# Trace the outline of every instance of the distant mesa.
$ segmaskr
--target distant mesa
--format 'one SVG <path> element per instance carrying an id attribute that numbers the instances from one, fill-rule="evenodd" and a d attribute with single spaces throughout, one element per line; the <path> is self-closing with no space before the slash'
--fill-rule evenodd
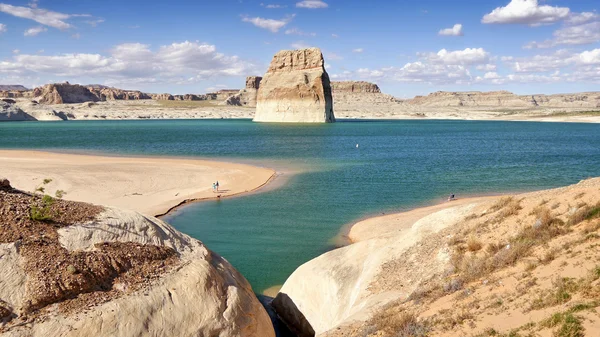
<path id="1" fill-rule="evenodd" d="M 363 81 L 335 81 L 331 83 L 332 91 L 335 93 L 341 92 L 362 93 L 381 93 L 381 91 L 377 84 L 372 83 Z"/>
<path id="2" fill-rule="evenodd" d="M 267 72 L 260 82 L 257 95 L 257 103 L 254 121 L 259 122 L 284 122 L 307 123 L 322 123 L 335 121 L 331 86 L 329 77 L 324 67 L 324 59 L 320 49 L 316 48 L 280 51 L 274 56 Z"/>

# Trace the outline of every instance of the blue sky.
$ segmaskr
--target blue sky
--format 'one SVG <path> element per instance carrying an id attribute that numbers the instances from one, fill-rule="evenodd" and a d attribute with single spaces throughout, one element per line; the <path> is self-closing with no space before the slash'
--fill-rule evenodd
<path id="1" fill-rule="evenodd" d="M 31 87 L 53 82 L 96 83 L 151 92 L 200 93 L 221 88 L 241 88 L 247 75 L 262 75 L 276 51 L 313 46 L 321 48 L 325 57 L 327 70 L 333 80 L 364 80 L 378 83 L 384 92 L 400 97 L 410 97 L 440 90 L 463 91 L 509 90 L 521 94 L 600 91 L 600 18 L 598 1 L 524 0 L 407 1 L 299 0 L 242 0 L 153 2 L 132 0 L 128 1 L 46 0 L 34 1 L 0 0 L 0 84 L 22 84 Z"/>

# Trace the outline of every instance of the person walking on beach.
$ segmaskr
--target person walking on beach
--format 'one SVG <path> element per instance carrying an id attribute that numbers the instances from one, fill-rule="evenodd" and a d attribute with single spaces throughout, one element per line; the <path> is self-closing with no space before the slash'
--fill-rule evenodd
<path id="1" fill-rule="evenodd" d="M 216 184 L 216 190 L 218 193 L 219 189 L 219 183 L 217 180 L 215 186 Z"/>
<path id="2" fill-rule="evenodd" d="M 213 194 L 216 190 L 216 183 L 214 183 L 212 184 Z"/>

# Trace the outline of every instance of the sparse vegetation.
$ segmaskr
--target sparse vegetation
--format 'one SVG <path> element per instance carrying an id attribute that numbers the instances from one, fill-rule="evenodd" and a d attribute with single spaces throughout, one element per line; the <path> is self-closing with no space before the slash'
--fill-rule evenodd
<path id="1" fill-rule="evenodd" d="M 574 212 L 570 215 L 567 224 L 573 226 L 578 224 L 586 220 L 589 220 L 600 217 L 600 202 L 593 206 L 586 205 L 582 207 L 580 207 Z"/>
<path id="2" fill-rule="evenodd" d="M 579 287 L 578 283 L 571 279 L 565 278 L 558 278 L 553 281 L 553 291 L 545 295 L 540 297 L 534 301 L 530 307 L 530 310 L 537 310 L 562 304 L 568 302 L 572 297 L 572 293 L 577 291 Z"/>
<path id="3" fill-rule="evenodd" d="M 467 243 L 467 247 L 468 251 L 473 252 L 479 251 L 482 247 L 482 243 L 478 239 L 473 236 L 472 236 L 468 239 Z"/>
<path id="4" fill-rule="evenodd" d="M 378 331 L 383 333 L 387 336 L 404 337 L 425 337 L 430 329 L 428 321 L 419 320 L 415 314 L 404 311 L 396 302 L 386 307 L 380 312 L 375 314 L 372 319 L 368 321 L 366 325 L 374 328 Z"/>

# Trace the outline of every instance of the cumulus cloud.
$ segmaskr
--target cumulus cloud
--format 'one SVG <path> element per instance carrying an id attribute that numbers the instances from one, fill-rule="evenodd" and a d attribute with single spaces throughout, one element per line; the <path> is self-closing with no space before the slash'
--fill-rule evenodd
<path id="1" fill-rule="evenodd" d="M 600 41 L 600 21 L 573 26 L 568 26 L 560 28 L 553 33 L 554 38 L 540 42 L 532 41 L 524 46 L 525 49 L 550 48 L 561 45 L 579 45 L 595 43 Z"/>
<path id="2" fill-rule="evenodd" d="M 24 36 L 36 36 L 41 33 L 47 31 L 47 28 L 40 26 L 36 27 L 33 27 L 29 29 L 24 32 Z"/>
<path id="3" fill-rule="evenodd" d="M 294 15 L 292 15 L 287 17 L 280 20 L 271 19 L 267 19 L 259 17 L 254 17 L 252 18 L 243 16 L 241 21 L 251 23 L 259 28 L 266 29 L 274 33 L 276 33 L 282 28 L 292 21 Z"/>
<path id="4" fill-rule="evenodd" d="M 313 37 L 317 35 L 316 33 L 312 32 L 308 33 L 301 30 L 297 28 L 292 28 L 285 31 L 286 36 L 287 35 L 292 35 L 307 36 L 311 36 Z"/>
<path id="5" fill-rule="evenodd" d="M 9 5 L 9 4 L 0 3 L 0 11 L 17 17 L 33 20 L 43 25 L 63 30 L 66 29 L 72 28 L 72 25 L 65 21 L 73 17 L 88 17 L 91 15 L 85 14 L 68 14 L 37 8 L 37 4 L 35 7 L 25 7 Z"/>
<path id="6" fill-rule="evenodd" d="M 357 53 L 361 53 L 365 50 L 362 48 L 355 48 L 357 49 L 353 49 L 352 52 Z"/>
<path id="7" fill-rule="evenodd" d="M 0 34 L 1 34 L 7 31 L 6 25 L 1 23 L 0 24 Z"/>
<path id="8" fill-rule="evenodd" d="M 319 0 L 305 0 L 296 3 L 296 7 L 301 8 L 316 9 L 323 8 L 327 8 L 328 4 L 323 1 Z"/>
<path id="9" fill-rule="evenodd" d="M 215 46 L 203 43 L 186 41 L 162 46 L 153 51 L 148 44 L 132 43 L 118 45 L 111 49 L 107 55 L 78 53 L 73 54 L 43 55 L 22 54 L 14 55 L 11 60 L 0 62 L 0 75 L 9 74 L 16 74 L 24 76 L 42 75 L 75 79 L 82 76 L 90 78 L 95 78 L 106 83 L 167 83 L 182 84 L 195 83 L 202 80 L 223 76 L 243 76 L 257 71 L 256 66 L 235 56 L 228 56 L 218 52 Z"/>
<path id="10" fill-rule="evenodd" d="M 491 71 L 496 71 L 497 67 L 496 64 L 482 64 L 477 66 L 476 65 L 476 69 L 482 71 L 490 72 Z"/>
<path id="11" fill-rule="evenodd" d="M 439 35 L 446 36 L 463 36 L 462 24 L 455 24 L 452 28 L 448 28 L 440 30 L 438 33 Z"/>
<path id="12" fill-rule="evenodd" d="M 590 21 L 599 19 L 600 17 L 597 13 L 593 12 L 582 12 L 580 13 L 571 13 L 567 19 L 566 18 L 565 23 L 573 25 L 577 25 L 585 23 Z"/>
<path id="13" fill-rule="evenodd" d="M 482 18 L 481 22 L 485 24 L 525 24 L 534 26 L 537 25 L 554 23 L 566 19 L 569 15 L 570 10 L 566 7 L 555 7 L 547 5 L 539 5 L 537 0 L 511 0 L 509 4 L 504 7 L 499 7 L 487 14 Z"/>
<path id="14" fill-rule="evenodd" d="M 482 48 L 467 48 L 463 50 L 449 51 L 445 49 L 441 49 L 438 53 L 420 53 L 418 55 L 423 57 L 431 63 L 440 63 L 452 65 L 471 65 L 488 63 L 490 59 L 490 54 Z"/>

